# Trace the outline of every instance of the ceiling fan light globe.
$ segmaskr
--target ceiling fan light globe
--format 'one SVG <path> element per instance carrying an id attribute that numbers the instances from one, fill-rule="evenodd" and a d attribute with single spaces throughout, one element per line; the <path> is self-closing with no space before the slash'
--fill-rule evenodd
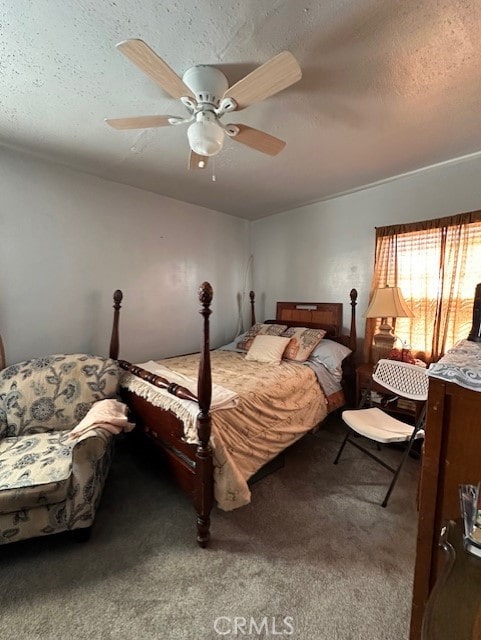
<path id="1" fill-rule="evenodd" d="M 219 153 L 222 149 L 225 135 L 224 131 L 216 122 L 202 121 L 198 121 L 191 124 L 187 130 L 187 134 L 190 147 L 195 153 L 201 156 L 213 156 Z"/>

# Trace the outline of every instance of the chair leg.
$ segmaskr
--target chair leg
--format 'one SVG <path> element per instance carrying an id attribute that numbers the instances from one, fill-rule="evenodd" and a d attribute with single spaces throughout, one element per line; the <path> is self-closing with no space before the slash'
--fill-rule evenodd
<path id="1" fill-rule="evenodd" d="M 89 541 L 90 537 L 91 537 L 92 527 L 88 527 L 86 528 L 80 528 L 71 530 L 70 535 L 75 541 L 79 543 L 83 543 Z"/>
<path id="2" fill-rule="evenodd" d="M 409 442 L 404 453 L 402 457 L 399 465 L 396 470 L 393 478 L 384 499 L 382 503 L 382 507 L 386 508 L 391 494 L 393 490 L 399 476 L 401 470 L 408 456 L 415 438 L 412 438 Z"/>
<path id="3" fill-rule="evenodd" d="M 333 464 L 337 464 L 339 460 L 343 450 L 345 446 L 348 441 L 351 431 L 348 427 L 348 430 L 339 450 Z"/>

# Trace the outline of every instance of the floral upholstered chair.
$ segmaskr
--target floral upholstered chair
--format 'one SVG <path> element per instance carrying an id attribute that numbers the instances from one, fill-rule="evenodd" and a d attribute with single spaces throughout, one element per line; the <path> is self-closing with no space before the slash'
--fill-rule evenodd
<path id="1" fill-rule="evenodd" d="M 119 372 L 115 360 L 81 354 L 69 355 L 55 355 L 35 359 L 10 366 L 0 371 L 0 544 L 75 529 L 87 532 L 93 521 L 110 464 L 113 436 L 103 429 L 92 429 L 75 440 L 69 439 L 69 433 L 97 401 L 117 396 Z"/>

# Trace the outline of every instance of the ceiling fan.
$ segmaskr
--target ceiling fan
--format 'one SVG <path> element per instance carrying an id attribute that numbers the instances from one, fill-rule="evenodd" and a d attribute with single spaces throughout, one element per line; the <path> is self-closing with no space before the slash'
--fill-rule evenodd
<path id="1" fill-rule="evenodd" d="M 208 65 L 199 65 L 189 68 L 181 78 L 141 39 L 130 39 L 115 45 L 122 53 L 174 98 L 179 99 L 189 112 L 187 117 L 164 115 L 106 119 L 107 124 L 118 130 L 150 128 L 190 123 L 187 133 L 190 148 L 189 169 L 205 169 L 209 157 L 214 156 L 222 150 L 225 135 L 253 149 L 272 156 L 277 155 L 285 146 L 285 142 L 260 130 L 241 124 L 225 124 L 220 120 L 226 113 L 241 109 L 276 94 L 299 80 L 303 73 L 291 52 L 284 51 L 275 56 L 230 87 L 226 77 L 219 69 Z"/>

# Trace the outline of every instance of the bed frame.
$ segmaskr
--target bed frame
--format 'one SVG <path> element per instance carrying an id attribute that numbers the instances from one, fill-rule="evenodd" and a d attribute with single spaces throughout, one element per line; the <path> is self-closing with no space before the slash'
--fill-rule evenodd
<path id="1" fill-rule="evenodd" d="M 210 353 L 210 329 L 209 320 L 213 295 L 212 286 L 206 281 L 199 288 L 200 313 L 203 318 L 202 341 L 198 380 L 198 392 L 196 396 L 186 389 L 124 360 L 117 360 L 121 368 L 138 377 L 181 398 L 198 402 L 199 408 L 197 430 L 199 443 L 195 446 L 182 441 L 183 423 L 171 412 L 152 405 L 148 401 L 125 389 L 122 394 L 133 415 L 136 424 L 164 454 L 167 465 L 182 488 L 192 496 L 197 516 L 197 543 L 202 547 L 206 547 L 210 538 L 210 514 L 214 501 L 213 454 L 209 444 L 211 432 L 210 408 L 212 391 Z M 354 288 L 350 293 L 351 305 L 351 326 L 349 335 L 342 335 L 342 303 L 308 303 L 280 302 L 277 306 L 276 320 L 266 321 L 296 326 L 305 326 L 325 329 L 329 338 L 347 345 L 354 352 L 356 348 L 356 310 L 357 292 Z M 114 294 L 114 316 L 110 349 L 110 358 L 119 359 L 119 315 L 123 294 L 119 289 Z M 251 321 L 255 324 L 255 295 L 250 291 Z M 354 371 L 353 358 L 346 358 L 345 374 L 350 375 Z"/>

